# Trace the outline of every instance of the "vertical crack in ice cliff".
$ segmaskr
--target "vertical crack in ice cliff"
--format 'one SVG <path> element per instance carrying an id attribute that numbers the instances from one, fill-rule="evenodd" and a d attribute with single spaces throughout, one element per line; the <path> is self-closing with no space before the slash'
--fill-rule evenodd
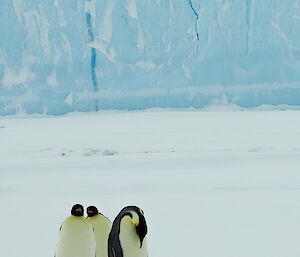
<path id="1" fill-rule="evenodd" d="M 86 11 L 85 9 L 87 26 L 88 36 L 88 42 L 90 43 L 94 42 L 94 36 L 92 28 L 92 23 L 91 4 L 92 0 L 86 0 Z M 93 85 L 94 91 L 94 92 L 98 92 L 98 86 L 95 68 L 96 68 L 96 49 L 93 47 L 91 47 L 91 77 Z M 96 111 L 98 110 L 98 106 L 97 99 L 95 105 Z"/>
<path id="2" fill-rule="evenodd" d="M 197 43 L 196 50 L 198 56 L 198 50 L 200 41 L 198 29 L 198 25 L 199 15 L 197 11 L 195 9 L 193 5 L 192 0 L 189 0 L 189 4 L 196 18 L 195 19 L 194 25 L 195 29 L 195 32 L 197 40 Z"/>
<path id="3" fill-rule="evenodd" d="M 253 4 L 253 0 L 246 0 L 246 21 L 247 31 L 246 48 L 246 54 L 247 56 L 249 52 L 249 48 L 251 43 L 251 35 L 252 25 L 251 27 L 252 21 L 252 14 Z"/>

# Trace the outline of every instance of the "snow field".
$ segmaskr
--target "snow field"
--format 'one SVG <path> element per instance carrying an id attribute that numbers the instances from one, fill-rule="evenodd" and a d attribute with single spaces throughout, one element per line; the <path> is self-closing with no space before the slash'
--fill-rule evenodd
<path id="1" fill-rule="evenodd" d="M 96 205 L 103 214 L 113 220 L 122 207 L 133 204 L 139 206 L 144 210 L 149 229 L 148 239 L 149 257 L 181 257 L 190 255 L 204 257 L 290 257 L 299 256 L 300 218 L 300 129 L 300 111 L 148 111 L 139 112 L 76 114 L 53 118 L 17 117 L 0 119 L 0 201 L 2 208 L 0 215 L 0 227 L 1 257 L 44 257 L 53 256 L 60 225 L 69 214 L 73 204 L 80 203 L 85 206 Z"/>

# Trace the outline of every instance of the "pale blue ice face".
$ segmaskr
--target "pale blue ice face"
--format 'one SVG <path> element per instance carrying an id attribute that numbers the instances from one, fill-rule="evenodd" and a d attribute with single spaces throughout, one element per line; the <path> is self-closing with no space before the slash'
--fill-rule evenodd
<path id="1" fill-rule="evenodd" d="M 151 107 L 202 107 L 213 102 L 234 103 L 247 108 L 263 104 L 300 104 L 300 0 L 103 0 L 83 0 L 79 1 L 63 0 L 0 0 L 0 115 L 12 114 L 18 111 L 30 113 L 62 114 L 73 110 L 86 111 L 101 109 L 141 109 Z"/>

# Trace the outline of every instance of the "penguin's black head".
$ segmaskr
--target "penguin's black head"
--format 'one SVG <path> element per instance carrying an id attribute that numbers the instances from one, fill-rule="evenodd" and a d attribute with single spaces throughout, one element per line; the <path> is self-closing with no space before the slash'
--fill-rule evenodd
<path id="1" fill-rule="evenodd" d="M 71 212 L 71 214 L 74 216 L 83 216 L 84 214 L 84 209 L 82 205 L 80 204 L 76 204 L 72 207 Z"/>
<path id="2" fill-rule="evenodd" d="M 142 247 L 143 241 L 147 233 L 147 226 L 146 221 L 144 216 L 144 212 L 139 208 L 135 206 L 127 206 L 129 207 L 125 207 L 121 212 L 125 212 L 125 216 L 126 215 L 130 216 L 131 219 L 133 224 L 136 228 L 136 231 L 138 236 L 140 240 L 140 248 Z"/>
<path id="3" fill-rule="evenodd" d="M 94 206 L 89 206 L 87 209 L 87 213 L 88 217 L 92 217 L 98 214 L 99 214 L 99 213 L 98 209 Z"/>

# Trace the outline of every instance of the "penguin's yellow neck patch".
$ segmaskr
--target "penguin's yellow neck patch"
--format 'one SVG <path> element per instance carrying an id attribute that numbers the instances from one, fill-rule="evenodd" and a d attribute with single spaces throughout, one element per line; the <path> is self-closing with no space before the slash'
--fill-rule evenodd
<path id="1" fill-rule="evenodd" d="M 85 219 L 84 216 L 75 216 L 71 215 L 69 218 L 72 220 L 80 220 L 78 219 L 84 220 Z"/>
<path id="2" fill-rule="evenodd" d="M 136 212 L 131 211 L 133 212 L 131 212 L 132 216 L 132 223 L 136 226 L 140 225 L 139 224 L 139 217 Z"/>
<path id="3" fill-rule="evenodd" d="M 86 218 L 89 220 L 92 220 L 97 219 L 98 215 L 95 215 L 91 217 Z"/>

